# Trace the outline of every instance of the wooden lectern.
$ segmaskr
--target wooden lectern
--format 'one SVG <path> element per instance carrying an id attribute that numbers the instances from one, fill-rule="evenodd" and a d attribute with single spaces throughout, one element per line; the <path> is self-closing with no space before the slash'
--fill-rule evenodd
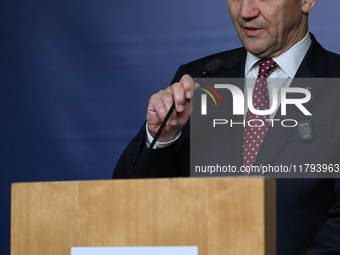
<path id="1" fill-rule="evenodd" d="M 199 246 L 199 255 L 248 255 L 274 255 L 275 251 L 275 181 L 271 179 L 251 178 L 178 178 L 174 179 L 140 179 L 130 180 L 84 181 L 33 183 L 17 183 L 12 185 L 11 224 L 11 255 L 69 255 L 71 247 L 87 246 Z"/>

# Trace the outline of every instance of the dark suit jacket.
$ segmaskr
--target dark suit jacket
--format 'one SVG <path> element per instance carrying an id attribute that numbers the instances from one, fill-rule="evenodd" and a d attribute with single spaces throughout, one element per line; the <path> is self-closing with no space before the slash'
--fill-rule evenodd
<path id="1" fill-rule="evenodd" d="M 340 183 L 338 179 L 277 179 L 277 254 L 340 254 Z M 312 116 L 304 116 L 298 108 L 288 110 L 284 119 L 308 120 L 312 121 L 314 138 L 311 142 L 305 143 L 301 142 L 296 128 L 274 128 L 269 130 L 263 143 L 256 161 L 256 165 L 265 164 L 280 165 L 313 163 L 340 164 L 340 99 L 340 86 L 326 86 L 321 83 L 313 86 L 311 91 L 312 99 L 304 105 L 312 114 Z M 174 144 L 166 148 L 152 151 L 139 176 L 144 178 L 153 177 L 183 177 L 190 176 L 189 167 L 190 148 L 189 131 L 189 125 L 187 123 L 179 140 Z M 324 50 L 311 34 L 312 43 L 305 57 L 296 74 L 296 78 L 305 77 L 340 77 L 340 56 Z M 222 59 L 225 63 L 223 69 L 213 76 L 218 77 L 244 77 L 244 71 L 246 52 L 245 48 L 240 48 L 206 57 L 182 66 L 178 70 L 173 81 L 178 81 L 185 74 L 189 74 L 193 77 L 197 77 L 205 64 L 216 58 Z M 113 174 L 113 178 L 131 178 L 136 170 L 141 158 L 146 153 L 145 138 L 145 124 L 121 155 Z M 230 134 L 226 134 L 224 138 L 230 146 L 226 148 L 225 156 L 230 164 L 238 167 L 242 166 L 242 125 Z M 293 82 L 291 86 L 298 86 Z"/>

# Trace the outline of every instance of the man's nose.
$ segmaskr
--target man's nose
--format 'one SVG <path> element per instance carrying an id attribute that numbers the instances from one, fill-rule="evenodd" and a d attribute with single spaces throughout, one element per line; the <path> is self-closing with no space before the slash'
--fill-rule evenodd
<path id="1" fill-rule="evenodd" d="M 260 11 L 258 8 L 257 4 L 258 0 L 240 0 L 241 2 L 239 14 L 239 16 L 243 18 L 244 19 L 251 19 L 256 17 L 260 15 Z"/>

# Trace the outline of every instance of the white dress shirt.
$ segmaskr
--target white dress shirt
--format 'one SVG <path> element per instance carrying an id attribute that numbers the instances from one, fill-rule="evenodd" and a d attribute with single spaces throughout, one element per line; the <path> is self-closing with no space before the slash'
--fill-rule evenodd
<path id="1" fill-rule="evenodd" d="M 281 103 L 281 94 L 280 92 L 282 87 L 289 87 L 301 63 L 311 44 L 311 40 L 310 36 L 308 32 L 304 38 L 285 52 L 279 56 L 273 59 L 279 66 L 269 75 L 267 79 L 267 83 L 269 91 L 270 105 L 271 107 L 272 97 L 273 97 L 272 90 L 273 87 L 277 87 L 278 95 L 278 102 L 277 109 L 270 115 L 270 119 L 273 119 Z M 261 59 L 249 52 L 247 52 L 245 67 L 245 85 L 244 89 L 245 107 L 245 114 L 248 112 L 247 95 L 248 88 L 254 89 L 255 83 L 255 79 L 257 78 L 259 66 L 255 64 Z M 163 148 L 173 143 L 181 136 L 181 131 L 173 140 L 165 143 L 160 142 L 156 142 L 156 143 L 153 149 L 158 149 Z M 148 148 L 153 140 L 153 138 L 149 132 L 146 124 L 146 130 L 147 134 L 146 139 L 146 144 Z"/>

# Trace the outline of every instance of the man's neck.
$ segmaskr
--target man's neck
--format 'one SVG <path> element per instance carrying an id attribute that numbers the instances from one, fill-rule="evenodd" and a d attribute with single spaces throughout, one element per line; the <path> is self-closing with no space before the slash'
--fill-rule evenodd
<path id="1" fill-rule="evenodd" d="M 294 78 L 295 75 L 301 63 L 309 48 L 311 44 L 311 40 L 309 32 L 308 32 L 305 37 L 282 54 L 279 56 L 273 59 L 286 74 L 289 78 Z M 246 77 L 251 68 L 261 59 L 249 52 L 247 52 L 246 62 L 245 67 L 245 77 Z"/>

